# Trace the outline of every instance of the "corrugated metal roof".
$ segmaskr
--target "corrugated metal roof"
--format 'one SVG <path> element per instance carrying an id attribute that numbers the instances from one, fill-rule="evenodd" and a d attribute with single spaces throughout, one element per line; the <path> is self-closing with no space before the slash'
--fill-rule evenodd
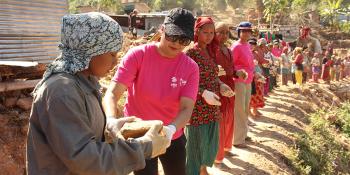
<path id="1" fill-rule="evenodd" d="M 0 0 L 0 61 L 36 61 L 40 63 L 47 63 L 56 58 L 59 53 L 57 46 L 60 39 L 60 25 L 62 16 L 68 13 L 67 10 L 67 0 Z"/>

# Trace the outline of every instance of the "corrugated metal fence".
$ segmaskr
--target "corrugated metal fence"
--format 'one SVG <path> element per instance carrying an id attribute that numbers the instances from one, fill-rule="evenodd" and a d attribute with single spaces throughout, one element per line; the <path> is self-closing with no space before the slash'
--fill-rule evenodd
<path id="1" fill-rule="evenodd" d="M 67 0 L 0 0 L 0 61 L 35 61 L 41 63 L 47 63 L 56 58 L 59 53 L 57 46 L 59 41 L 60 33 L 60 25 L 62 16 L 67 14 Z"/>

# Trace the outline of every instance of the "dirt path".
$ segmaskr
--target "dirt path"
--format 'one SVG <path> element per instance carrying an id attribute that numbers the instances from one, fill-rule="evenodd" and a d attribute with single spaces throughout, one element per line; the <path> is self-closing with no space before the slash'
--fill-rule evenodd
<path id="1" fill-rule="evenodd" d="M 263 114 L 262 117 L 255 121 L 256 125 L 251 127 L 248 135 L 252 138 L 253 142 L 248 142 L 248 149 L 238 149 L 233 147 L 231 152 L 236 155 L 224 157 L 224 166 L 219 169 L 215 167 L 209 169 L 209 172 L 215 175 L 247 174 L 252 175 L 275 174 L 273 175 L 291 174 L 295 174 L 288 164 L 290 160 L 285 156 L 291 153 L 291 147 L 294 147 L 294 139 L 293 135 L 297 133 L 303 133 L 308 121 L 307 114 L 311 112 L 306 107 L 309 102 L 307 98 L 303 98 L 300 94 L 292 92 L 297 88 L 289 83 L 289 87 L 283 86 L 276 89 L 267 97 L 266 106 L 260 110 Z M 342 82 L 343 83 L 350 84 L 350 79 Z"/>

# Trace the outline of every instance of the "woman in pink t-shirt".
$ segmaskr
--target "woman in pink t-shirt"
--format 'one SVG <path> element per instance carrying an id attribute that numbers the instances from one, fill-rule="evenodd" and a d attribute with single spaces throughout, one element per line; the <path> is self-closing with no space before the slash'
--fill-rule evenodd
<path id="1" fill-rule="evenodd" d="M 113 79 L 109 88 L 106 93 L 105 102 L 106 116 L 116 116 L 116 111 L 117 103 L 124 91 L 127 90 L 127 99 L 124 110 L 125 116 L 135 116 L 145 120 L 159 120 L 163 121 L 166 137 L 172 139 L 171 144 L 166 153 L 159 157 L 166 175 L 185 175 L 185 170 L 186 154 L 185 149 L 186 139 L 183 133 L 183 128 L 190 119 L 198 91 L 199 69 L 196 63 L 182 52 L 185 47 L 190 44 L 193 36 L 194 17 L 189 11 L 181 8 L 177 8 L 170 11 L 163 24 L 160 30 L 161 36 L 160 42 L 138 46 L 131 49 L 123 58 Z M 146 161 L 146 167 L 139 171 L 134 172 L 135 175 L 149 175 L 158 173 L 158 157 Z"/>
<path id="2" fill-rule="evenodd" d="M 235 79 L 235 90 L 234 119 L 235 120 L 234 125 L 234 137 L 233 146 L 240 148 L 246 148 L 245 141 L 251 138 L 247 137 L 248 129 L 248 115 L 250 112 L 250 107 L 249 107 L 251 95 L 251 84 L 253 80 L 253 76 L 255 67 L 253 60 L 253 54 L 250 46 L 248 42 L 250 38 L 252 31 L 252 24 L 248 22 L 241 22 L 238 27 L 238 35 L 240 39 L 232 46 L 231 50 L 233 54 L 233 61 L 235 66 L 235 70 L 244 69 L 248 73 L 248 77 L 245 79 L 240 79 L 242 78 Z"/>

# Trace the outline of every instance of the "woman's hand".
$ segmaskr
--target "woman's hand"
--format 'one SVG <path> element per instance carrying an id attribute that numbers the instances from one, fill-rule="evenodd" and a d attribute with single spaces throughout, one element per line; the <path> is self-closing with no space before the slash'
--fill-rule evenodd
<path id="1" fill-rule="evenodd" d="M 164 131 L 164 127 L 161 121 L 160 121 L 157 123 L 153 124 L 146 134 L 144 136 L 134 139 L 142 143 L 152 142 L 152 151 L 151 158 L 152 158 L 156 157 L 165 153 L 167 149 L 171 144 L 171 137 L 169 140 L 169 138 L 166 134 L 168 133 L 164 133 L 160 131 Z"/>
<path id="2" fill-rule="evenodd" d="M 237 70 L 236 75 L 240 78 L 244 80 L 246 80 L 248 77 L 248 73 L 243 69 L 239 69 L 241 70 Z"/>
<path id="3" fill-rule="evenodd" d="M 267 83 L 266 82 L 266 78 L 262 76 L 258 77 L 257 81 L 263 84 Z"/>
<path id="4" fill-rule="evenodd" d="M 165 132 L 166 136 L 169 140 L 172 140 L 172 138 L 176 131 L 176 126 L 171 124 L 172 125 L 163 126 L 163 131 Z"/>
<path id="5" fill-rule="evenodd" d="M 204 90 L 203 94 L 202 95 L 202 96 L 206 102 L 210 105 L 215 105 L 219 106 L 221 105 L 220 98 L 219 96 L 212 92 L 207 90 Z"/>
<path id="6" fill-rule="evenodd" d="M 119 132 L 125 123 L 130 122 L 136 121 L 142 119 L 140 119 L 136 117 L 128 117 L 118 118 L 118 119 L 114 117 L 107 117 L 106 120 L 107 120 L 106 125 L 106 131 L 111 138 L 114 139 L 116 138 Z"/>
<path id="7" fill-rule="evenodd" d="M 219 70 L 218 75 L 218 76 L 222 76 L 227 74 L 226 73 L 224 69 L 223 70 L 222 66 L 218 65 Z"/>
<path id="8" fill-rule="evenodd" d="M 220 86 L 220 91 L 221 95 L 225 96 L 226 97 L 231 97 L 235 95 L 235 94 L 231 88 L 227 85 L 225 83 L 221 83 Z"/>

